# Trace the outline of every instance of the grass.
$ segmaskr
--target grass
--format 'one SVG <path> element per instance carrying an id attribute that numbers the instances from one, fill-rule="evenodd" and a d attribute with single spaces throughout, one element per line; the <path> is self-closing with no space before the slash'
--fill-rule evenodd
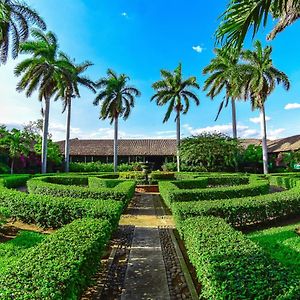
<path id="1" fill-rule="evenodd" d="M 21 231 L 16 238 L 13 239 L 4 243 L 0 243 L 0 275 L 4 272 L 14 264 L 17 260 L 23 256 L 28 249 L 34 246 L 42 241 L 45 237 L 45 235 L 39 233 L 28 231 Z"/>
<path id="2" fill-rule="evenodd" d="M 292 225 L 281 227 L 272 228 L 264 230 L 258 231 L 248 234 L 248 237 L 253 241 L 260 245 L 269 255 L 281 263 L 285 266 L 295 271 L 300 275 L 300 236 L 296 234 L 295 229 L 300 227 L 300 222 Z"/>

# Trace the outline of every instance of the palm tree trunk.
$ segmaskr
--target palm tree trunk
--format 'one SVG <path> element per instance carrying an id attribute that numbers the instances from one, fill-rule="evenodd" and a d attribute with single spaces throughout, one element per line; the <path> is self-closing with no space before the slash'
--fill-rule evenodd
<path id="1" fill-rule="evenodd" d="M 235 100 L 233 99 L 231 99 L 232 111 L 232 122 L 233 134 L 233 138 L 236 139 L 237 139 L 237 126 L 236 113 L 236 109 Z"/>
<path id="2" fill-rule="evenodd" d="M 42 172 L 43 174 L 47 172 L 47 142 L 48 136 L 49 118 L 50 102 L 50 98 L 48 97 L 46 98 L 45 99 L 45 108 L 43 122 L 43 128 L 42 147 L 42 159 L 41 157 L 42 163 Z"/>
<path id="3" fill-rule="evenodd" d="M 67 102 L 67 109 L 66 126 L 66 131 L 65 148 L 65 172 L 69 172 L 70 156 L 70 133 L 71 115 L 71 99 L 68 99 Z"/>
<path id="4" fill-rule="evenodd" d="M 180 172 L 180 112 L 178 109 L 177 113 L 176 122 L 177 129 L 176 132 L 177 136 L 176 140 L 177 150 L 177 172 Z"/>
<path id="5" fill-rule="evenodd" d="M 115 117 L 114 128 L 114 172 L 117 172 L 118 156 L 118 117 Z"/>
<path id="6" fill-rule="evenodd" d="M 14 172 L 14 158 L 12 158 L 11 165 L 11 174 L 15 173 Z"/>
<path id="7" fill-rule="evenodd" d="M 263 159 L 263 170 L 264 174 L 268 174 L 268 157 L 267 138 L 266 124 L 265 113 L 265 109 L 263 104 L 262 107 L 260 109 L 261 129 L 262 141 Z"/>

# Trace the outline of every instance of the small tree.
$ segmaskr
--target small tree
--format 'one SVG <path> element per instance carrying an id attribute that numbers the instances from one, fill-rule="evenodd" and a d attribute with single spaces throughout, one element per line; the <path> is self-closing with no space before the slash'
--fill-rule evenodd
<path id="1" fill-rule="evenodd" d="M 1 135 L 2 137 L 0 141 L 0 147 L 1 147 L 7 150 L 11 161 L 10 170 L 11 168 L 11 174 L 15 173 L 14 172 L 14 168 L 15 160 L 21 157 L 21 155 L 27 156 L 30 150 L 30 140 L 27 135 L 23 132 L 17 129 L 14 129 L 10 131 L 12 132 L 6 131 L 5 133 L 5 129 L 1 128 Z"/>
<path id="2" fill-rule="evenodd" d="M 192 167 L 203 167 L 209 171 L 221 171 L 234 170 L 237 165 L 238 155 L 240 154 L 241 150 L 238 140 L 237 140 L 225 135 L 217 133 L 202 133 L 202 134 L 183 139 L 180 147 L 180 155 L 182 163 Z"/>

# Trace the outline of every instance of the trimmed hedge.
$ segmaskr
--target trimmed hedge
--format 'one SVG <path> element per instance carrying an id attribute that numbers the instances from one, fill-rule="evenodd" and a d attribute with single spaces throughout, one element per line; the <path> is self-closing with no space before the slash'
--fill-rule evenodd
<path id="1" fill-rule="evenodd" d="M 253 179 L 249 184 L 245 185 L 234 186 L 213 188 L 201 189 L 178 189 L 175 182 L 159 182 L 159 189 L 162 197 L 167 205 L 171 207 L 172 203 L 177 202 L 199 201 L 208 200 L 230 199 L 231 198 L 251 196 L 256 195 L 267 194 L 269 191 L 269 182 L 266 180 L 257 180 Z"/>
<path id="2" fill-rule="evenodd" d="M 123 209 L 123 203 L 119 201 L 109 200 L 103 200 L 85 199 L 84 201 L 81 199 L 66 198 L 26 194 L 22 192 L 0 188 L 0 206 L 6 207 L 9 211 L 11 216 L 29 224 L 33 223 L 45 228 L 59 228 L 77 219 L 88 217 L 93 218 L 106 219 L 111 223 L 113 227 L 117 226 L 121 214 Z"/>
<path id="3" fill-rule="evenodd" d="M 203 201 L 199 202 L 195 201 L 189 202 L 175 203 L 172 205 L 172 209 L 175 219 L 180 220 L 198 216 L 213 216 L 220 217 L 224 219 L 233 226 L 244 226 L 255 223 L 262 223 L 268 220 L 282 218 L 286 216 L 300 214 L 300 190 L 291 190 L 283 192 L 252 197 L 229 199 L 214 201 Z"/>
<path id="4" fill-rule="evenodd" d="M 203 217 L 201 218 L 191 218 L 180 224 L 179 230 L 184 240 L 190 260 L 196 270 L 197 276 L 202 285 L 201 292 L 201 296 L 205 299 L 223 300 L 224 299 L 299 299 L 300 291 L 300 278 L 290 272 L 276 261 L 271 259 L 261 248 L 243 235 L 242 233 L 235 230 L 223 220 L 219 218 L 209 217 Z"/>
<path id="5" fill-rule="evenodd" d="M 150 176 L 153 181 L 168 180 L 173 180 L 177 179 L 175 177 L 175 173 L 173 172 L 167 172 L 155 171 L 151 173 Z"/>
<path id="6" fill-rule="evenodd" d="M 119 184 L 123 182 L 125 181 L 113 179 L 104 180 L 100 178 L 94 177 L 89 177 L 88 180 L 88 184 L 89 188 L 114 188 Z"/>
<path id="7" fill-rule="evenodd" d="M 106 221 L 91 219 L 84 219 L 75 221 L 61 229 L 47 238 L 37 246 L 31 249 L 9 270 L 0 276 L 0 299 L 8 299 L 30 300 L 44 299 L 46 300 L 59 299 L 77 300 L 80 294 L 90 281 L 90 277 L 95 273 L 99 264 L 100 258 L 111 235 L 111 225 Z"/>
<path id="8" fill-rule="evenodd" d="M 197 178 L 199 179 L 191 180 L 180 180 L 172 182 L 178 189 L 202 189 L 207 187 L 208 185 L 208 178 Z"/>
<path id="9" fill-rule="evenodd" d="M 0 179 L 0 187 L 13 188 L 15 188 L 21 186 L 25 186 L 27 181 L 32 177 L 29 175 L 10 175 Z"/>
<path id="10" fill-rule="evenodd" d="M 55 184 L 48 182 L 53 180 L 54 177 L 40 177 L 38 178 L 33 178 L 27 182 L 27 186 L 30 193 L 35 194 L 46 195 L 50 195 L 56 197 L 64 197 L 88 199 L 104 199 L 102 200 L 110 199 L 125 202 L 127 202 L 133 197 L 135 189 L 135 181 L 126 181 L 122 182 L 113 188 L 92 188 L 76 186 L 70 185 L 70 186 L 59 184 Z M 67 177 L 59 177 L 63 179 Z"/>

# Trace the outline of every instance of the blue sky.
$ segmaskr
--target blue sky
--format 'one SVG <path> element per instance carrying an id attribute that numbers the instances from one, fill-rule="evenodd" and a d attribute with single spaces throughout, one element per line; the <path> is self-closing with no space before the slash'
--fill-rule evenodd
<path id="1" fill-rule="evenodd" d="M 202 68 L 207 65 L 213 56 L 214 42 L 213 34 L 218 25 L 218 17 L 226 7 L 227 0 L 206 1 L 196 0 L 185 1 L 159 0 L 148 1 L 144 0 L 116 0 L 112 1 L 80 0 L 29 0 L 28 3 L 38 10 L 48 24 L 48 29 L 55 32 L 58 37 L 61 49 L 79 62 L 90 59 L 95 65 L 86 73 L 93 79 L 97 79 L 105 75 L 107 68 L 111 68 L 120 73 L 125 73 L 130 76 L 132 84 L 141 90 L 142 96 L 137 99 L 135 107 L 129 119 L 120 123 L 120 138 L 175 138 L 175 124 L 172 117 L 166 125 L 162 121 L 166 109 L 149 102 L 153 92 L 151 84 L 160 78 L 160 68 L 172 70 L 181 62 L 185 76 L 196 75 L 201 86 L 206 78 L 202 75 Z M 273 48 L 274 65 L 288 74 L 292 85 L 290 91 L 286 92 L 279 86 L 266 103 L 266 113 L 268 117 L 268 135 L 272 139 L 300 133 L 300 64 L 299 60 L 300 46 L 299 37 L 300 21 L 279 35 L 271 44 Z M 22 124 L 40 118 L 41 105 L 35 95 L 30 99 L 15 91 L 17 80 L 13 75 L 13 70 L 18 60 L 9 62 L 4 66 L 0 66 L 0 86 L 1 90 L 0 103 L 0 123 L 18 127 Z M 231 134 L 231 112 L 229 107 L 223 111 L 218 121 L 214 121 L 222 96 L 212 101 L 206 97 L 204 92 L 199 91 L 201 102 L 199 107 L 192 105 L 190 111 L 182 120 L 182 137 L 206 131 L 219 131 Z M 74 100 L 72 120 L 72 138 L 112 138 L 113 130 L 108 122 L 99 120 L 99 108 L 92 105 L 94 95 L 87 91 L 81 90 L 82 98 Z M 259 137 L 258 111 L 251 112 L 250 104 L 239 102 L 237 106 L 239 137 Z M 62 104 L 58 102 L 51 104 L 50 130 L 55 140 L 64 139 L 65 115 L 61 114 Z M 269 28 L 260 33 L 259 38 L 266 44 L 265 38 Z M 246 46 L 251 48 L 251 41 L 247 40 Z"/>

